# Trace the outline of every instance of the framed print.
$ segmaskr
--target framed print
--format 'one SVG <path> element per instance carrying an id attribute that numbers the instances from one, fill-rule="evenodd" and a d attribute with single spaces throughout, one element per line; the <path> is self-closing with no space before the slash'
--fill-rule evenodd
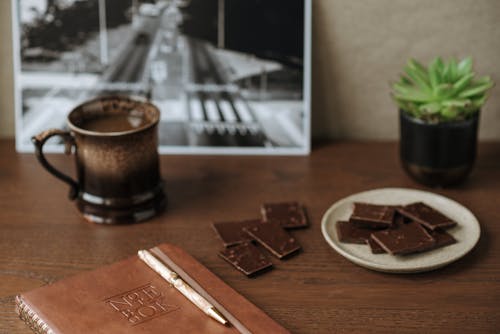
<path id="1" fill-rule="evenodd" d="M 308 154 L 310 150 L 311 0 L 84 0 L 12 0 L 16 115 L 16 146 L 19 152 L 33 152 L 31 137 L 48 128 L 66 128 L 66 116 L 76 106 L 87 100 L 106 95 L 146 96 L 162 112 L 159 127 L 159 151 L 163 154 Z M 63 144 L 55 139 L 45 146 L 48 152 L 63 152 Z"/>

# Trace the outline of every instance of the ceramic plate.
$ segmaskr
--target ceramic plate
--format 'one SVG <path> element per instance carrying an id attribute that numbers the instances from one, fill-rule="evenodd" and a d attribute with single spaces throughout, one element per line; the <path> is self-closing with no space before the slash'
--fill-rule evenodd
<path id="1" fill-rule="evenodd" d="M 336 202 L 327 210 L 322 219 L 322 233 L 327 242 L 340 254 L 349 260 L 361 266 L 378 271 L 394 273 L 411 273 L 427 271 L 439 268 L 459 259 L 469 252 L 478 242 L 480 234 L 480 226 L 475 216 L 466 208 L 457 202 L 443 196 L 423 191 L 400 188 L 382 188 L 359 193 L 350 196 Z M 457 226 L 446 230 L 456 239 L 457 243 L 427 252 L 403 256 L 395 256 L 387 254 L 372 254 L 369 246 L 365 245 L 343 243 L 339 242 L 335 227 L 335 223 L 339 220 L 347 220 L 351 214 L 353 202 L 364 202 L 376 204 L 382 204 L 405 205 L 417 201 L 421 201 L 437 209 L 457 222 Z"/>

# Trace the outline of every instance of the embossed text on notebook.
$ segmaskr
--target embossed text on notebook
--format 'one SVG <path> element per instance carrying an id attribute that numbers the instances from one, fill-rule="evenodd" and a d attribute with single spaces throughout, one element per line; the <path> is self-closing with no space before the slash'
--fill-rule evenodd
<path id="1" fill-rule="evenodd" d="M 165 300 L 165 296 L 156 287 L 149 283 L 146 285 L 115 295 L 104 300 L 105 303 L 119 314 L 132 325 L 136 325 L 179 309 L 179 306 L 170 304 Z"/>

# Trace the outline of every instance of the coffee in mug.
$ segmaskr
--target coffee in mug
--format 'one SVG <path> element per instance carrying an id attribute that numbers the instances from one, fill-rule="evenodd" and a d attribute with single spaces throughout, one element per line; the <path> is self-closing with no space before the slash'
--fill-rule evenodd
<path id="1" fill-rule="evenodd" d="M 137 222 L 150 218 L 163 211 L 167 203 L 159 171 L 158 140 L 157 126 L 160 116 L 159 110 L 152 104 L 143 99 L 120 96 L 109 96 L 95 99 L 79 105 L 69 113 L 67 120 L 70 131 L 55 129 L 47 130 L 32 138 L 35 145 L 38 160 L 49 172 L 70 185 L 70 199 L 75 199 L 78 208 L 86 219 L 98 223 L 124 223 Z M 77 175 L 76 181 L 54 168 L 45 158 L 43 151 L 43 144 L 52 136 L 60 136 L 69 148 L 74 147 Z"/>

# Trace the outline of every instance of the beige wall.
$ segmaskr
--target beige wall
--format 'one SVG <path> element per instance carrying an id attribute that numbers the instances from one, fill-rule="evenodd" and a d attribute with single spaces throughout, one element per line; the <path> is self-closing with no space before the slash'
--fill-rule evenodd
<path id="1" fill-rule="evenodd" d="M 476 63 L 475 70 L 480 74 L 490 74 L 497 83 L 482 113 L 480 136 L 486 139 L 500 139 L 500 0 L 420 0 L 416 1 L 388 0 L 313 0 L 313 134 L 337 137 L 386 139 L 398 137 L 397 111 L 389 97 L 389 82 L 396 79 L 407 58 L 414 57 L 425 62 L 437 55 L 462 57 L 472 54 Z"/>
<path id="2" fill-rule="evenodd" d="M 426 61 L 436 55 L 461 57 L 472 54 L 476 62 L 476 71 L 480 74 L 490 74 L 498 84 L 491 93 L 491 97 L 483 111 L 480 136 L 485 139 L 500 139 L 500 0 L 422 0 L 416 1 L 394 0 L 313 0 L 313 54 L 312 59 L 313 135 L 340 138 L 361 138 L 390 139 L 397 138 L 397 116 L 396 109 L 389 97 L 389 82 L 396 78 L 407 58 L 412 57 Z M 0 0 L 0 136 L 13 135 L 14 130 L 10 18 L 10 0 Z"/>

